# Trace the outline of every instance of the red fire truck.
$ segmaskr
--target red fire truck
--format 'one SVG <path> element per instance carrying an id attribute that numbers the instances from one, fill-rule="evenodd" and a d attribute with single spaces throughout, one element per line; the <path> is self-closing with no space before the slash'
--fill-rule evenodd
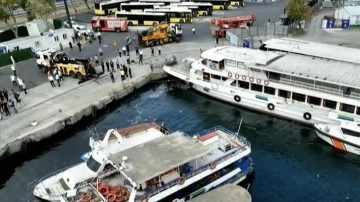
<path id="1" fill-rule="evenodd" d="M 91 20 L 91 24 L 92 28 L 96 31 L 109 31 L 122 32 L 126 32 L 127 30 L 127 18 L 110 17 L 98 16 L 93 16 Z"/>
<path id="2" fill-rule="evenodd" d="M 211 28 L 212 32 L 213 35 L 219 37 L 225 37 L 226 35 L 226 29 L 233 28 L 247 28 L 251 26 L 252 26 L 256 19 L 256 16 L 254 15 L 246 15 L 244 16 L 232 17 L 228 17 L 215 19 L 211 19 L 211 24 L 212 24 Z"/>

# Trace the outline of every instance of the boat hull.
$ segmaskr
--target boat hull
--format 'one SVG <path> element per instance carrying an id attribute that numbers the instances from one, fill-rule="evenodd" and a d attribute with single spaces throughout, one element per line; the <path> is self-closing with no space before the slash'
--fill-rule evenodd
<path id="1" fill-rule="evenodd" d="M 330 134 L 316 128 L 315 127 L 315 131 L 318 137 L 322 139 L 326 142 L 331 145 L 338 150 L 347 152 L 352 153 L 358 155 L 360 155 L 360 145 L 357 145 L 342 139 L 335 137 Z"/>

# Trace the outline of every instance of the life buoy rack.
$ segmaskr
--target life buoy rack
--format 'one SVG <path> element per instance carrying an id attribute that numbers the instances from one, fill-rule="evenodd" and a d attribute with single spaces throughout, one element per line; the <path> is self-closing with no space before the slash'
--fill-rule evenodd
<path id="1" fill-rule="evenodd" d="M 269 81 L 268 80 L 264 80 L 264 84 L 266 87 L 269 83 Z"/>
<path id="2" fill-rule="evenodd" d="M 269 103 L 267 106 L 268 109 L 272 111 L 273 109 L 274 111 L 275 106 L 273 105 L 275 104 Z"/>
<path id="3" fill-rule="evenodd" d="M 249 77 L 249 80 L 251 83 L 254 82 L 254 78 L 253 77 Z"/>
<path id="4" fill-rule="evenodd" d="M 212 170 L 214 170 L 216 168 L 216 164 L 217 163 L 213 162 L 209 164 L 209 168 Z"/>
<path id="5" fill-rule="evenodd" d="M 312 116 L 309 112 L 305 112 L 303 115 L 303 117 L 305 120 L 309 120 L 313 117 Z"/>
<path id="6" fill-rule="evenodd" d="M 232 73 L 230 72 L 228 72 L 228 76 L 229 78 L 232 77 Z"/>
<path id="7" fill-rule="evenodd" d="M 181 185 L 185 183 L 186 179 L 186 178 L 187 177 L 184 176 L 180 177 L 178 181 L 177 181 L 179 185 Z"/>
<path id="8" fill-rule="evenodd" d="M 110 191 L 108 186 L 104 185 L 101 187 L 99 187 L 99 191 L 105 198 L 108 194 L 109 196 Z"/>
<path id="9" fill-rule="evenodd" d="M 261 79 L 256 79 L 256 83 L 259 84 L 261 84 Z"/>
<path id="10" fill-rule="evenodd" d="M 235 74 L 235 79 L 239 79 L 240 77 L 240 75 L 239 74 Z"/>
<path id="11" fill-rule="evenodd" d="M 241 101 L 241 97 L 237 95 L 236 96 L 235 94 L 234 99 L 236 102 L 240 102 Z"/>
<path id="12" fill-rule="evenodd" d="M 244 80 L 245 81 L 247 77 L 244 75 L 242 76 L 242 80 Z"/>

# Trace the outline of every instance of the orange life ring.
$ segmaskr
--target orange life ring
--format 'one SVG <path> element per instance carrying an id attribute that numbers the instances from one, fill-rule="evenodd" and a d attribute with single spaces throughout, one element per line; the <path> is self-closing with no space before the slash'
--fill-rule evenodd
<path id="1" fill-rule="evenodd" d="M 106 198 L 108 202 L 112 202 L 115 201 L 116 197 L 116 195 L 114 194 L 109 194 L 109 196 L 108 194 Z"/>
<path id="2" fill-rule="evenodd" d="M 269 83 L 269 81 L 268 80 L 264 80 L 264 85 L 266 85 L 266 87 Z"/>
<path id="3" fill-rule="evenodd" d="M 244 74 L 242 77 L 242 80 L 246 80 L 246 76 Z"/>
<path id="4" fill-rule="evenodd" d="M 216 168 L 216 164 L 217 163 L 213 162 L 209 164 L 209 168 L 212 170 Z"/>
<path id="5" fill-rule="evenodd" d="M 259 84 L 261 84 L 261 79 L 256 79 L 256 83 Z"/>
<path id="6" fill-rule="evenodd" d="M 253 77 L 249 77 L 249 81 L 252 83 L 254 80 L 254 78 Z"/>
<path id="7" fill-rule="evenodd" d="M 117 194 L 118 194 L 124 189 L 119 185 L 115 185 L 117 186 L 112 187 L 110 193 Z"/>
<path id="8" fill-rule="evenodd" d="M 230 72 L 228 72 L 228 77 L 232 77 L 232 73 Z"/>
<path id="9" fill-rule="evenodd" d="M 235 79 L 239 79 L 240 75 L 239 74 L 235 74 Z"/>
<path id="10" fill-rule="evenodd" d="M 179 178 L 178 183 L 180 185 L 184 184 L 186 180 L 186 178 L 187 177 L 183 176 Z"/>
<path id="11" fill-rule="evenodd" d="M 107 197 L 105 196 L 109 195 L 110 192 L 108 187 L 106 186 L 107 185 L 103 186 L 99 188 L 99 192 L 104 196 Z"/>

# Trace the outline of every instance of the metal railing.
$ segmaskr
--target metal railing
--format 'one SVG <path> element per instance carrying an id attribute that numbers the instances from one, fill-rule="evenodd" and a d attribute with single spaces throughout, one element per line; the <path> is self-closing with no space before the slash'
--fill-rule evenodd
<path id="1" fill-rule="evenodd" d="M 302 88 L 320 92 L 324 92 L 324 93 L 336 95 L 342 97 L 352 98 L 356 99 L 360 99 L 360 93 L 352 92 L 351 91 L 351 95 L 346 95 L 340 92 L 339 93 L 339 89 L 324 87 L 326 86 L 315 85 L 304 82 L 289 80 L 291 79 L 283 79 L 283 78 L 280 80 L 269 79 L 269 81 L 276 83 L 287 84 L 293 86 L 300 87 Z"/>

